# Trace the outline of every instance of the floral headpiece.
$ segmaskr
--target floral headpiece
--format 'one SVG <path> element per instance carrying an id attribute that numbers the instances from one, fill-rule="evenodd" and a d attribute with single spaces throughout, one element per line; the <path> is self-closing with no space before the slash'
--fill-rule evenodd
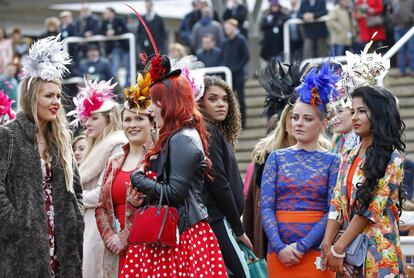
<path id="1" fill-rule="evenodd" d="M 30 78 L 28 85 L 28 89 L 32 80 L 36 78 L 40 78 L 47 81 L 59 80 L 62 79 L 65 73 L 69 72 L 65 65 L 70 64 L 69 54 L 63 51 L 63 42 L 60 41 L 60 34 L 55 37 L 49 37 L 36 41 L 31 47 L 28 55 L 22 62 L 23 66 L 24 78 Z"/>
<path id="2" fill-rule="evenodd" d="M 165 55 L 160 55 L 160 54 L 153 38 L 152 34 L 149 29 L 141 15 L 131 6 L 127 4 L 124 4 L 127 6 L 133 11 L 141 23 L 144 27 L 147 33 L 152 45 L 154 49 L 154 55 L 148 62 L 148 58 L 145 53 L 141 53 L 140 56 L 142 63 L 146 65 L 144 71 L 141 73 L 143 80 L 140 85 L 140 81 L 134 86 L 147 86 L 145 87 L 139 87 L 139 91 L 137 88 L 130 88 L 131 93 L 125 93 L 130 99 L 134 99 L 132 103 L 138 104 L 138 99 L 142 97 L 141 92 L 145 91 L 155 84 L 164 81 L 170 77 L 179 76 L 182 70 L 178 69 L 171 71 L 171 63 L 169 58 Z M 138 91 L 139 93 L 135 96 Z"/>
<path id="3" fill-rule="evenodd" d="M 124 93 L 126 101 L 125 105 L 124 103 L 125 108 L 130 109 L 137 108 L 138 110 L 143 109 L 147 109 L 151 104 L 150 93 L 149 89 L 153 82 L 150 74 L 148 70 L 143 71 L 138 73 L 137 78 L 137 84 L 132 85 L 128 88 L 124 89 Z"/>
<path id="4" fill-rule="evenodd" d="M 346 53 L 347 64 L 342 66 L 342 76 L 341 80 L 338 84 L 339 89 L 340 88 L 349 96 L 353 90 L 359 87 L 368 85 L 373 86 L 383 79 L 389 70 L 390 66 L 390 60 L 382 57 L 382 55 L 375 52 L 369 54 L 368 52 L 374 42 L 371 40 L 365 47 L 361 54 L 354 54 L 348 51 Z"/>
<path id="5" fill-rule="evenodd" d="M 112 92 L 117 83 L 111 84 L 112 79 L 108 81 L 97 81 L 99 80 L 92 81 L 85 78 L 85 87 L 80 88 L 80 90 L 75 98 L 72 99 L 75 105 L 75 109 L 67 114 L 68 116 L 72 116 L 76 118 L 69 124 L 76 127 L 80 122 L 84 122 L 90 117 L 93 112 L 104 112 L 108 111 L 113 108 L 116 104 L 115 100 L 117 96 Z"/>
<path id="6" fill-rule="evenodd" d="M 0 90 L 0 124 L 5 124 L 6 122 L 15 118 L 15 113 L 12 111 L 11 106 L 14 101 L 9 98 L 8 95 L 5 94 L 3 90 Z"/>
<path id="7" fill-rule="evenodd" d="M 298 92 L 300 101 L 312 105 L 314 108 L 322 113 L 322 115 L 326 116 L 327 112 L 326 106 L 330 103 L 331 99 L 336 98 L 338 93 L 335 85 L 340 77 L 335 73 L 328 63 L 323 63 L 319 71 L 315 68 L 313 68 L 307 73 L 302 82 L 302 86 L 301 84 L 296 90 Z"/>
<path id="8" fill-rule="evenodd" d="M 265 89 L 267 94 L 266 96 L 263 115 L 269 118 L 276 114 L 280 117 L 283 110 L 286 105 L 294 102 L 297 95 L 294 89 L 299 86 L 303 75 L 307 67 L 307 64 L 300 70 L 300 61 L 295 61 L 290 64 L 280 62 L 276 59 L 272 59 L 266 67 L 258 72 L 258 79 L 261 86 Z"/>

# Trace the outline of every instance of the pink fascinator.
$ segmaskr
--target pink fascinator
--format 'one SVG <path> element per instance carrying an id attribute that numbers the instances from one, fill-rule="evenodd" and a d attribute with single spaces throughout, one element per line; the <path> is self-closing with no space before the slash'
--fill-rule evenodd
<path id="1" fill-rule="evenodd" d="M 81 123 L 86 121 L 90 117 L 92 113 L 97 112 L 105 112 L 111 110 L 116 104 L 116 95 L 112 92 L 117 83 L 111 84 L 112 79 L 108 81 L 97 81 L 99 80 L 92 81 L 85 78 L 85 87 L 81 87 L 77 96 L 73 100 L 76 108 L 68 113 L 67 116 L 71 116 L 76 118 L 69 124 L 76 127 Z"/>
<path id="2" fill-rule="evenodd" d="M 11 110 L 11 106 L 14 101 L 9 98 L 8 95 L 5 94 L 3 90 L 0 90 L 0 124 L 5 124 L 6 122 L 15 118 L 15 113 Z"/>

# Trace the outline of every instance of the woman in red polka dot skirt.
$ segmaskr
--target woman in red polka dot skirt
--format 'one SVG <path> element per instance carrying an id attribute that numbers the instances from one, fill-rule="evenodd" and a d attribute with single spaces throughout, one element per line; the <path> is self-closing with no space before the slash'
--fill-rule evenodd
<path id="1" fill-rule="evenodd" d="M 220 277 L 227 277 L 226 268 L 215 236 L 206 220 L 208 216 L 201 199 L 205 175 L 211 170 L 211 164 L 204 151 L 208 149 L 205 130 L 202 116 L 196 107 L 190 84 L 181 74 L 181 70 L 169 72 L 169 59 L 165 56 L 155 56 L 150 63 L 155 70 L 163 68 L 158 76 L 151 75 L 152 81 L 150 91 L 152 102 L 151 113 L 158 128 L 160 128 L 159 138 L 155 146 L 146 154 L 144 162 L 146 172 L 140 170 L 135 172 L 131 176 L 131 182 L 134 188 L 146 196 L 145 200 L 152 204 L 159 202 L 161 186 L 164 186 L 164 193 L 169 201 L 169 205 L 177 209 L 179 216 L 179 243 L 174 247 L 165 247 L 150 245 L 131 245 L 128 250 L 126 259 L 120 277 Z"/>

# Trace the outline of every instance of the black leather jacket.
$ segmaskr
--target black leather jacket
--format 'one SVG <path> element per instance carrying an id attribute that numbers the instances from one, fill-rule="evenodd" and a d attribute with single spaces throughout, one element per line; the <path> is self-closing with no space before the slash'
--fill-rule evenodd
<path id="1" fill-rule="evenodd" d="M 135 171 L 131 176 L 131 182 L 133 186 L 148 197 L 151 203 L 157 203 L 160 195 L 161 186 L 166 186 L 165 191 L 170 205 L 177 208 L 179 215 L 179 229 L 181 233 L 191 226 L 208 217 L 206 209 L 201 199 L 204 182 L 206 166 L 206 159 L 199 134 L 195 129 L 183 129 L 172 135 L 168 140 L 164 148 L 155 161 L 152 161 L 150 168 L 157 173 L 157 180 L 148 179 L 142 171 Z M 166 198 L 163 198 L 163 203 L 167 204 Z M 165 170 L 165 175 L 162 174 Z"/>

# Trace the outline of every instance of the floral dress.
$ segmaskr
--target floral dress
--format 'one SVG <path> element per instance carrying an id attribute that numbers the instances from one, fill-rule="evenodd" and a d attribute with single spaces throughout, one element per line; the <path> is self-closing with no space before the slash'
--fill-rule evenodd
<path id="1" fill-rule="evenodd" d="M 48 232 L 49 236 L 48 237 L 50 260 L 50 264 L 52 272 L 52 277 L 55 277 L 58 269 L 58 262 L 56 253 L 55 240 L 54 217 L 54 212 L 52 196 L 52 171 L 51 164 L 42 160 L 43 183 L 42 185 L 44 193 L 45 210 L 47 218 Z"/>
<path id="2" fill-rule="evenodd" d="M 398 188 L 401 186 L 403 178 L 403 157 L 398 151 L 394 151 L 388 164 L 386 170 L 384 177 L 379 180 L 378 187 L 368 208 L 362 215 L 370 220 L 369 224 L 364 228 L 363 232 L 369 239 L 367 255 L 364 268 L 360 276 L 368 278 L 385 277 L 398 277 L 404 272 L 403 265 L 403 256 L 401 250 L 398 225 L 398 210 L 396 204 L 398 200 Z M 364 181 L 363 165 L 365 158 L 361 159 L 352 179 L 352 189 L 350 201 L 347 196 L 346 181 L 351 167 L 359 151 L 360 145 L 344 155 L 339 170 L 338 179 L 331 203 L 330 212 L 328 218 L 338 222 L 344 230 L 349 224 L 351 220 L 350 211 L 355 201 L 356 195 L 356 185 Z"/>

